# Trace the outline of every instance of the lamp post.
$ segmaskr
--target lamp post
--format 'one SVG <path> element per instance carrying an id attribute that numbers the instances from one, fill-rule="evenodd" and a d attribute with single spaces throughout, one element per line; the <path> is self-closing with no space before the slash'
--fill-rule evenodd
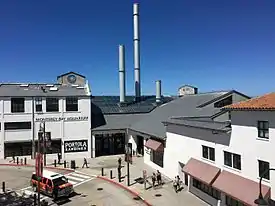
<path id="1" fill-rule="evenodd" d="M 270 171 L 275 171 L 275 168 L 270 168 L 266 170 L 261 174 L 261 175 L 259 183 L 259 194 L 258 199 L 257 199 L 253 202 L 258 205 L 268 205 L 268 201 L 265 200 L 262 194 L 262 179 L 264 175 L 265 175 Z"/>
<path id="2" fill-rule="evenodd" d="M 44 158 L 43 157 L 44 161 L 44 166 L 46 166 L 46 146 L 45 135 L 46 137 L 45 133 L 46 135 L 45 128 L 45 123 L 44 121 L 40 123 L 40 132 L 42 132 L 43 141 L 42 139 L 43 143 L 42 141 L 43 148 L 42 151 Z"/>

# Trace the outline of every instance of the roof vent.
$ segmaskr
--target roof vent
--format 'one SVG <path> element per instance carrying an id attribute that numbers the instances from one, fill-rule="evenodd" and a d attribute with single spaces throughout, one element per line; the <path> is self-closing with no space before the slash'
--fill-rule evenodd
<path id="1" fill-rule="evenodd" d="M 73 87 L 79 87 L 79 85 L 75 84 L 70 85 Z"/>
<path id="2" fill-rule="evenodd" d="M 54 85 L 52 84 L 46 84 L 46 87 L 54 87 Z"/>
<path id="3" fill-rule="evenodd" d="M 75 88 L 80 89 L 84 89 L 86 88 L 82 86 L 78 86 Z"/>
<path id="4" fill-rule="evenodd" d="M 20 87 L 28 87 L 30 85 L 28 84 L 21 84 Z"/>
<path id="5" fill-rule="evenodd" d="M 58 91 L 58 88 L 56 87 L 52 87 L 48 90 L 53 91 Z"/>

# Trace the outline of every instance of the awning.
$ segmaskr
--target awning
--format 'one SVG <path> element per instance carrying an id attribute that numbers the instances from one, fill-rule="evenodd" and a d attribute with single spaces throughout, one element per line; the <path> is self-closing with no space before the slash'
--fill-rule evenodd
<path id="1" fill-rule="evenodd" d="M 209 185 L 211 185 L 220 172 L 220 168 L 216 167 L 198 160 L 193 158 L 191 158 L 183 168 L 183 172 L 188 174 L 196 179 L 197 179 Z"/>
<path id="2" fill-rule="evenodd" d="M 164 147 L 162 143 L 154 140 L 152 139 L 150 139 L 146 141 L 145 146 L 146 147 L 151 149 L 155 151 L 163 151 L 164 149 Z"/>
<path id="3" fill-rule="evenodd" d="M 242 202 L 245 204 L 251 205 L 255 205 L 254 200 L 258 198 L 259 194 L 259 183 L 245 178 L 227 171 L 223 170 L 216 180 L 213 184 L 212 186 L 217 189 Z M 262 184 L 262 193 L 265 198 L 269 194 L 270 188 Z"/>

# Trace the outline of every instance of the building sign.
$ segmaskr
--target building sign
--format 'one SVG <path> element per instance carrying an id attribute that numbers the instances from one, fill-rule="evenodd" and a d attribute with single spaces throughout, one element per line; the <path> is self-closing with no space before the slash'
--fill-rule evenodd
<path id="1" fill-rule="evenodd" d="M 54 117 L 40 118 L 36 118 L 35 121 L 38 122 L 51 122 L 66 121 L 88 121 L 88 116 L 78 116 L 74 117 Z"/>
<path id="2" fill-rule="evenodd" d="M 64 141 L 64 151 L 65 153 L 76 152 L 83 152 L 88 151 L 88 140 L 74 140 L 70 141 Z"/>

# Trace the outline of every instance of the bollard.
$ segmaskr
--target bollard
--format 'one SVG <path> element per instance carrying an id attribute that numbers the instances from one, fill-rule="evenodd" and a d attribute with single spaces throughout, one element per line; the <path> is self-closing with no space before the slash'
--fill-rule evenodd
<path id="1" fill-rule="evenodd" d="M 112 172 L 112 170 L 110 170 L 110 179 L 113 179 Z"/>
<path id="2" fill-rule="evenodd" d="M 20 164 L 23 165 L 23 159 L 20 159 Z"/>
<path id="3" fill-rule="evenodd" d="M 19 157 L 16 158 L 17 166 L 19 163 Z"/>
<path id="4" fill-rule="evenodd" d="M 64 160 L 64 168 L 66 168 L 66 160 Z"/>
<path id="5" fill-rule="evenodd" d="M 34 206 L 37 206 L 37 197 L 35 193 L 34 196 Z"/>
<path id="6" fill-rule="evenodd" d="M 101 171 L 102 176 L 104 176 L 104 168 L 102 168 Z"/>
<path id="7" fill-rule="evenodd" d="M 5 182 L 2 182 L 2 190 L 4 194 L 5 192 Z"/>
<path id="8" fill-rule="evenodd" d="M 54 167 L 56 167 L 56 158 L 54 161 Z"/>
<path id="9" fill-rule="evenodd" d="M 27 158 L 25 156 L 24 161 L 25 166 L 27 163 Z"/>

